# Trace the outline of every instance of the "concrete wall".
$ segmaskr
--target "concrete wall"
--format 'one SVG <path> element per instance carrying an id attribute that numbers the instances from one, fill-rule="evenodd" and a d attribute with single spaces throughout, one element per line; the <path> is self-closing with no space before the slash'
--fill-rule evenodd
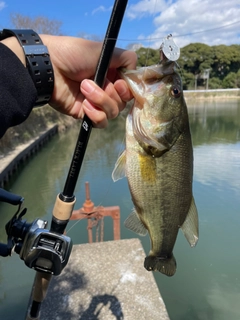
<path id="1" fill-rule="evenodd" d="M 3 157 L 0 161 L 0 186 L 3 187 L 9 180 L 13 174 L 17 171 L 18 167 L 28 160 L 31 156 L 35 154 L 45 143 L 49 141 L 49 139 L 58 132 L 58 125 L 54 125 L 49 129 L 45 132 L 37 137 L 31 140 L 27 143 L 19 146 L 10 154 Z"/>
<path id="2" fill-rule="evenodd" d="M 240 89 L 215 89 L 213 90 L 184 90 L 184 97 L 187 99 L 185 100 L 196 99 L 225 99 L 240 98 Z"/>

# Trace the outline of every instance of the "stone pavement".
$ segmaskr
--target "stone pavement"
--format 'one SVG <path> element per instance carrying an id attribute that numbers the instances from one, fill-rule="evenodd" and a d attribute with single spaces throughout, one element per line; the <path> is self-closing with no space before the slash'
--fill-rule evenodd
<path id="1" fill-rule="evenodd" d="M 89 244 L 74 245 L 68 265 L 64 270 L 61 275 L 52 279 L 46 298 L 43 304 L 40 319 L 43 320 L 134 320 L 169 320 L 168 314 L 152 273 L 145 270 L 143 266 L 145 255 L 143 248 L 139 239 L 129 239 Z"/>

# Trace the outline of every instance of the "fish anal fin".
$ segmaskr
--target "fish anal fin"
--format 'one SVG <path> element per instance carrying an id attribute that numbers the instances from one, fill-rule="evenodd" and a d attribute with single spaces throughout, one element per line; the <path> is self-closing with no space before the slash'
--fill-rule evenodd
<path id="1" fill-rule="evenodd" d="M 190 208 L 186 218 L 182 226 L 181 227 L 183 233 L 189 243 L 191 247 L 194 247 L 197 243 L 199 236 L 198 218 L 198 214 L 194 199 L 193 197 L 192 200 Z"/>
<path id="2" fill-rule="evenodd" d="M 112 178 L 114 182 L 115 182 L 125 177 L 126 175 L 125 169 L 126 161 L 126 150 L 124 150 L 119 157 L 116 162 L 114 169 L 112 173 Z"/>
<path id="3" fill-rule="evenodd" d="M 124 224 L 126 228 L 142 236 L 145 236 L 147 233 L 147 229 L 146 229 L 141 221 L 138 216 L 135 210 L 132 211 L 132 212 L 125 221 Z"/>
<path id="4" fill-rule="evenodd" d="M 176 261 L 173 255 L 170 256 L 172 257 L 165 257 L 167 258 L 155 256 L 150 255 L 145 258 L 144 265 L 145 269 L 146 269 L 149 271 L 158 271 L 170 277 L 174 275 L 176 271 Z"/>

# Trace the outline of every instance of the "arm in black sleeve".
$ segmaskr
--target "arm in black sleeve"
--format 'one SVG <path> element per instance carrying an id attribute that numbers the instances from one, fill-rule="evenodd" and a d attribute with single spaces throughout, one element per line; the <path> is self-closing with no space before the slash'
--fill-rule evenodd
<path id="1" fill-rule="evenodd" d="M 23 122 L 29 115 L 37 99 L 37 91 L 33 82 L 27 70 L 23 65 L 17 56 L 7 47 L 0 42 L 0 139 L 9 127 L 17 125 Z"/>

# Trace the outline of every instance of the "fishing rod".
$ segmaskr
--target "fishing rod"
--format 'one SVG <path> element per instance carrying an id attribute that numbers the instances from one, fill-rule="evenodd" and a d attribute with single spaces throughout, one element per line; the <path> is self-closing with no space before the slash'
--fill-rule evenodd
<path id="1" fill-rule="evenodd" d="M 74 192 L 85 153 L 91 132 L 92 126 L 91 120 L 85 115 L 82 122 L 79 134 L 66 181 L 63 191 L 57 196 L 53 211 L 50 232 L 42 241 L 43 245 L 54 247 L 57 253 L 61 252 L 62 258 L 59 264 L 55 262 L 55 267 L 57 275 L 65 265 L 70 255 L 71 247 L 71 241 L 69 241 L 68 237 L 62 235 L 71 216 L 76 199 Z M 115 46 L 120 28 L 127 4 L 127 0 L 115 0 L 102 48 L 95 74 L 94 81 L 98 86 L 103 87 L 110 62 Z M 47 271 L 51 270 L 52 266 L 51 265 L 52 261 L 47 259 L 50 258 L 46 255 L 39 261 L 40 267 L 36 274 L 32 295 L 32 299 L 29 312 L 26 319 L 39 319 L 41 304 L 45 297 L 53 272 L 46 272 L 41 272 L 41 268 L 45 267 Z M 63 255 L 63 246 L 68 252 L 64 257 Z M 62 236 L 57 238 L 56 239 L 50 237 L 56 234 Z M 64 237 L 64 241 L 61 242 L 61 237 Z"/>
<path id="2" fill-rule="evenodd" d="M 68 262 L 72 247 L 72 239 L 63 234 L 71 215 L 76 200 L 74 192 L 92 128 L 92 121 L 85 115 L 83 119 L 65 185 L 63 191 L 57 195 L 53 210 L 50 230 L 46 229 L 47 221 L 37 219 L 30 223 L 22 219 L 28 210 L 22 207 L 24 199 L 20 195 L 15 195 L 0 188 L 0 201 L 5 202 L 18 207 L 17 211 L 6 225 L 7 243 L 0 243 L 0 256 L 6 257 L 11 255 L 14 250 L 28 267 L 37 270 L 29 305 L 30 306 L 26 316 L 27 320 L 39 320 L 41 305 L 45 298 L 52 275 L 59 275 Z M 110 62 L 115 46 L 122 21 L 127 4 L 127 0 L 115 0 L 102 48 L 98 62 L 94 79 L 95 82 L 98 86 L 103 87 Z"/>

